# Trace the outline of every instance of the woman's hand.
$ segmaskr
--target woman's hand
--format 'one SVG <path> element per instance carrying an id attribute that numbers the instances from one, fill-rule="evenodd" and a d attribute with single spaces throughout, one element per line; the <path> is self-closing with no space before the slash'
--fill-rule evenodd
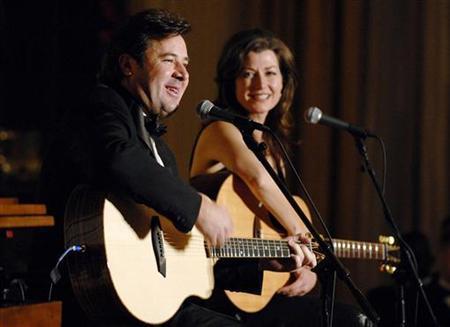
<path id="1" fill-rule="evenodd" d="M 316 267 L 317 261 L 315 255 L 311 252 L 306 244 L 310 244 L 310 239 L 305 236 L 301 234 L 296 234 L 298 235 L 288 237 L 284 240 L 287 240 L 291 251 L 291 258 L 275 259 L 262 259 L 260 263 L 261 269 L 266 270 L 281 272 L 293 272 L 303 267 L 309 267 L 309 269 Z"/>
<path id="2" fill-rule="evenodd" d="M 276 292 L 289 297 L 298 296 L 302 296 L 308 293 L 313 289 L 317 282 L 317 274 L 311 271 L 309 267 L 303 267 L 291 273 L 290 277 L 287 283 L 281 288 Z"/>
<path id="3" fill-rule="evenodd" d="M 313 289 L 317 281 L 317 275 L 310 270 L 315 267 L 317 263 L 316 257 L 309 249 L 307 245 L 310 241 L 310 239 L 300 234 L 293 236 L 286 237 L 291 251 L 291 257 L 287 259 L 265 259 L 260 261 L 260 266 L 263 270 L 267 270 L 281 272 L 290 272 L 291 275 L 286 285 L 279 289 L 277 293 L 289 296 L 300 296 L 304 295 Z"/>

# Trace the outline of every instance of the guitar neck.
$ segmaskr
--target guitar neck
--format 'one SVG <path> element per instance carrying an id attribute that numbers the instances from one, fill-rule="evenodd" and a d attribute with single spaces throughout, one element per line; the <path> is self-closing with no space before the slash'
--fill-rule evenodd
<path id="1" fill-rule="evenodd" d="M 334 250 L 337 257 L 344 258 L 368 259 L 381 260 L 385 260 L 387 256 L 387 252 L 386 245 L 381 243 L 364 242 L 348 240 L 332 239 Z"/>
<path id="2" fill-rule="evenodd" d="M 277 240 L 253 238 L 229 238 L 223 247 L 210 247 L 205 245 L 208 257 L 215 258 L 287 258 L 291 256 L 291 250 L 286 240 Z M 334 250 L 337 257 L 344 258 L 383 260 L 387 259 L 387 249 L 385 244 L 380 243 L 364 242 L 348 240 L 332 239 Z M 317 244 L 313 241 L 311 249 L 318 249 Z"/>
<path id="3" fill-rule="evenodd" d="M 291 256 L 291 251 L 286 240 L 275 240 L 252 238 L 229 238 L 222 247 L 212 247 L 206 246 L 207 253 L 208 257 L 217 258 L 287 258 Z"/>

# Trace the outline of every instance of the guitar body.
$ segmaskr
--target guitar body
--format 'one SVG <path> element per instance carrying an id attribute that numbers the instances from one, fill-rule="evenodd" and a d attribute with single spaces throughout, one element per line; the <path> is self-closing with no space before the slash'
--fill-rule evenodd
<path id="1" fill-rule="evenodd" d="M 260 206 L 258 202 L 244 183 L 237 177 L 230 175 L 223 182 L 219 189 L 216 201 L 220 204 L 226 207 L 232 216 L 235 232 L 233 236 L 248 238 L 254 237 L 268 239 L 281 239 L 285 232 L 281 225 L 272 217 L 264 207 Z M 242 310 L 248 312 L 257 312 L 264 308 L 272 298 L 278 289 L 285 285 L 290 277 L 290 273 L 282 273 L 278 272 L 264 271 L 262 290 L 260 295 L 253 294 L 242 292 L 237 292 L 225 291 L 226 295 L 233 304 Z M 309 217 L 309 212 L 304 202 L 300 198 L 294 197 L 302 209 Z"/>
<path id="2" fill-rule="evenodd" d="M 191 184 L 200 191 L 215 199 L 220 204 L 226 207 L 231 214 L 234 225 L 234 237 L 249 238 L 255 238 L 263 242 L 273 242 L 270 240 L 280 240 L 286 233 L 282 227 L 256 199 L 241 178 L 222 171 L 214 174 L 199 175 L 191 179 Z M 335 256 L 342 258 L 351 258 L 369 260 L 377 260 L 381 262 L 380 270 L 393 273 L 400 262 L 399 253 L 399 247 L 395 245 L 393 237 L 380 236 L 380 243 L 365 242 L 350 240 L 331 239 L 326 241 L 333 244 Z M 253 313 L 263 309 L 281 287 L 285 285 L 290 277 L 289 273 L 274 272 L 264 271 L 264 276 L 261 294 L 257 295 L 243 292 L 224 291 L 229 300 L 238 308 L 243 311 Z M 312 240 L 311 247 L 318 261 L 324 259 L 324 255 L 320 251 L 316 242 Z M 294 198 L 307 217 L 310 218 L 310 213 L 304 201 L 295 195 Z"/>
<path id="3" fill-rule="evenodd" d="M 286 233 L 283 228 L 255 198 L 245 184 L 238 177 L 231 175 L 222 179 L 216 195 L 217 202 L 224 206 L 229 210 L 232 217 L 235 229 L 234 236 L 246 238 L 253 237 L 260 238 L 264 240 L 276 239 L 280 240 Z M 342 258 L 350 258 L 370 260 L 377 260 L 381 262 L 381 270 L 392 273 L 400 262 L 398 246 L 394 245 L 393 238 L 380 236 L 380 243 L 376 243 L 347 240 L 333 239 L 328 241 L 333 244 L 336 256 Z M 239 309 L 246 312 L 256 312 L 262 310 L 268 303 L 279 289 L 286 284 L 289 278 L 289 273 L 279 273 L 265 271 L 261 295 L 238 292 L 224 291 L 228 298 Z M 305 203 L 301 198 L 293 196 L 304 213 L 309 219 L 310 213 Z M 312 248 L 318 260 L 324 259 L 323 254 L 316 250 L 316 245 L 313 239 Z"/>
<path id="4" fill-rule="evenodd" d="M 152 210 L 131 200 L 100 192 L 83 185 L 73 192 L 66 208 L 65 227 L 65 243 L 67 248 L 75 244 L 86 246 L 86 251 L 69 256 L 69 273 L 74 292 L 82 308 L 92 319 L 113 320 L 120 316 L 133 317 L 145 323 L 157 324 L 165 322 L 174 315 L 184 300 L 190 296 L 209 297 L 214 286 L 213 273 L 213 259 L 207 257 L 202 235 L 194 228 L 189 234 L 179 233 L 168 219 L 156 216 Z"/>

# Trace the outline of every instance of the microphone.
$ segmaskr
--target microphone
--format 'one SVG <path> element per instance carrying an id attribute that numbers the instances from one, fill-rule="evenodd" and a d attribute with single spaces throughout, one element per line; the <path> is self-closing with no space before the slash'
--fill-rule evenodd
<path id="1" fill-rule="evenodd" d="M 334 128 L 341 129 L 345 130 L 352 134 L 352 135 L 364 138 L 369 137 L 373 137 L 374 134 L 363 128 L 346 122 L 330 116 L 324 115 L 319 108 L 315 107 L 311 107 L 305 112 L 304 117 L 306 122 L 313 124 L 317 124 L 318 123 L 329 126 Z"/>
<path id="2" fill-rule="evenodd" d="M 207 100 L 202 100 L 197 107 L 197 113 L 202 120 L 210 119 L 226 121 L 231 123 L 240 129 L 247 130 L 258 130 L 262 131 L 271 132 L 270 128 L 266 125 L 255 122 L 254 121 L 243 116 L 238 115 L 226 110 L 220 108 L 214 105 L 211 101 Z"/>

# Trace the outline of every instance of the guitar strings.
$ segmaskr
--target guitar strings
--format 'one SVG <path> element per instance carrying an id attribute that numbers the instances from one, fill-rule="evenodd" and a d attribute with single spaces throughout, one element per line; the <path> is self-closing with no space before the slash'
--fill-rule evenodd
<path id="1" fill-rule="evenodd" d="M 166 233 L 163 237 L 168 246 L 165 250 L 166 255 L 186 255 L 183 252 L 183 244 L 188 245 L 189 253 L 193 255 L 205 256 L 205 253 L 213 257 L 239 257 L 244 258 L 267 257 L 289 257 L 291 250 L 286 240 L 274 239 L 234 237 L 228 239 L 223 247 L 215 247 L 209 246 L 201 235 L 185 235 L 181 238 L 177 237 L 172 237 L 170 233 Z M 384 248 L 384 244 L 354 241 L 334 240 L 340 246 L 335 246 L 335 253 L 341 257 L 356 257 L 364 259 L 372 259 L 387 260 L 387 254 Z M 314 250 L 318 248 L 317 243 L 313 242 L 305 243 L 316 255 L 323 256 L 320 252 Z M 280 252 L 289 254 L 288 256 L 284 255 L 279 255 Z M 126 246 L 125 243 L 120 246 Z"/>

